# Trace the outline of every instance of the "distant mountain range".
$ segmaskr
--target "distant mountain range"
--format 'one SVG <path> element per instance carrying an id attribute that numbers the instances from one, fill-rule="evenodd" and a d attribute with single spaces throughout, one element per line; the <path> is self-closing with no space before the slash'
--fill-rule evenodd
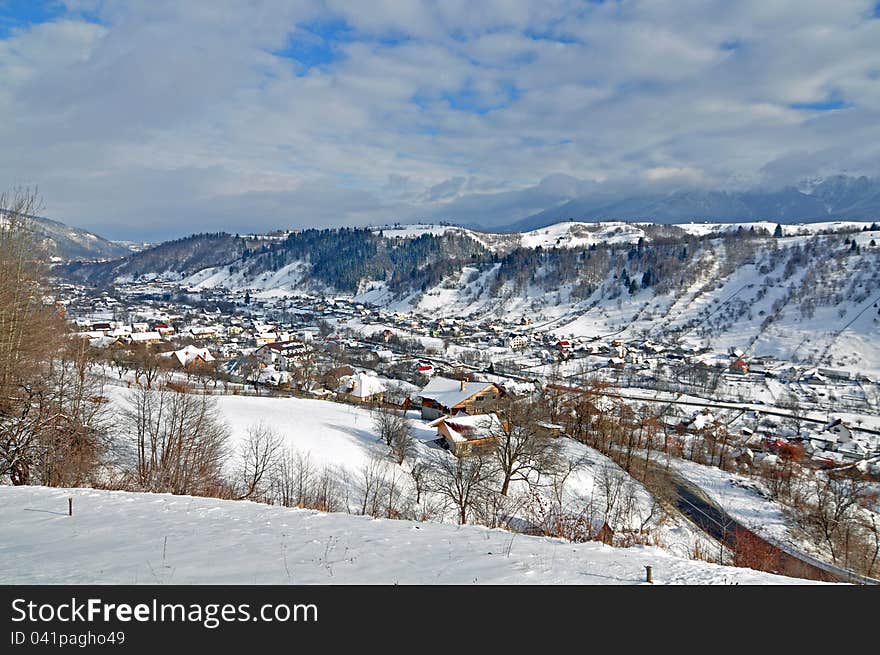
<path id="1" fill-rule="evenodd" d="M 774 191 L 749 190 L 743 191 L 693 190 L 626 196 L 612 200 L 590 196 L 578 197 L 510 224 L 493 228 L 498 231 L 519 232 L 533 230 L 567 220 L 591 222 L 615 220 L 632 221 L 647 221 L 659 223 L 772 221 L 782 223 L 804 223 L 837 220 L 851 220 L 870 221 L 880 218 L 880 180 L 863 177 L 853 177 L 841 175 L 810 183 L 801 189 L 790 187 Z"/>
<path id="2" fill-rule="evenodd" d="M 50 257 L 66 260 L 79 260 L 110 259 L 122 257 L 132 254 L 133 248 L 121 243 L 114 242 L 82 229 L 68 226 L 63 223 L 42 217 L 28 216 L 29 222 L 41 245 Z"/>
<path id="3" fill-rule="evenodd" d="M 650 222 L 661 224 L 765 222 L 791 224 L 836 221 L 880 221 L 880 179 L 840 175 L 806 182 L 800 188 L 789 187 L 778 190 L 729 191 L 725 190 L 682 190 L 663 193 L 638 192 L 631 195 L 611 194 L 577 195 L 577 189 L 585 186 L 556 181 L 543 191 L 541 202 L 532 206 L 551 206 L 525 218 L 510 222 L 496 212 L 491 219 L 488 212 L 481 217 L 476 204 L 460 214 L 444 217 L 445 222 L 481 231 L 496 233 L 523 233 L 568 221 L 592 223 L 603 221 Z M 42 217 L 32 217 L 34 226 L 50 256 L 66 260 L 112 259 L 124 257 L 150 245 L 110 241 L 90 232 Z"/>

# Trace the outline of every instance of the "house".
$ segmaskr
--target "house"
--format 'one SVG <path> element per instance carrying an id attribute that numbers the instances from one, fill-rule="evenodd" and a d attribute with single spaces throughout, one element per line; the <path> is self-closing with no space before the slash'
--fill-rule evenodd
<path id="1" fill-rule="evenodd" d="M 354 368 L 349 365 L 342 365 L 327 370 L 322 377 L 322 381 L 325 387 L 329 389 L 338 387 L 343 378 L 354 376 L 356 372 Z"/>
<path id="2" fill-rule="evenodd" d="M 511 350 L 517 350 L 525 348 L 529 345 L 529 338 L 524 335 L 516 335 L 510 339 L 508 345 Z"/>
<path id="3" fill-rule="evenodd" d="M 833 434 L 837 439 L 837 441 L 841 443 L 852 441 L 852 430 L 839 418 L 831 421 L 823 427 L 823 431 Z"/>
<path id="4" fill-rule="evenodd" d="M 428 425 L 437 429 L 438 435 L 453 454 L 459 457 L 470 455 L 481 450 L 493 447 L 497 442 L 502 425 L 496 414 L 486 414 L 468 415 L 461 414 L 454 416 L 441 416 Z"/>
<path id="5" fill-rule="evenodd" d="M 207 348 L 198 348 L 192 345 L 189 345 L 179 350 L 163 353 L 160 356 L 170 359 L 184 368 L 192 366 L 200 366 L 215 361 L 215 359 Z"/>
<path id="6" fill-rule="evenodd" d="M 459 412 L 470 414 L 481 414 L 482 410 L 502 395 L 502 389 L 496 384 L 489 382 L 471 382 L 436 376 L 421 390 L 422 420 L 433 420 L 445 414 L 450 415 Z"/>
<path id="7" fill-rule="evenodd" d="M 210 326 L 194 326 L 189 328 L 190 334 L 195 338 L 213 338 L 217 336 L 218 331 L 216 327 Z"/>
<path id="8" fill-rule="evenodd" d="M 435 369 L 433 365 L 427 363 L 423 363 L 418 365 L 416 371 L 421 374 L 427 377 L 431 376 L 435 373 Z"/>
<path id="9" fill-rule="evenodd" d="M 129 341 L 132 343 L 138 343 L 145 344 L 158 342 L 162 340 L 160 333 L 155 331 L 149 332 L 133 333 L 128 336 Z"/>
<path id="10" fill-rule="evenodd" d="M 363 403 L 372 402 L 381 402 L 383 398 L 385 390 L 385 386 L 379 378 L 364 372 L 359 372 L 349 377 L 343 378 L 336 390 L 337 394 L 350 401 Z"/>
<path id="11" fill-rule="evenodd" d="M 814 368 L 807 371 L 801 376 L 800 381 L 804 382 L 811 385 L 825 385 L 827 381 L 825 377 L 818 372 L 818 369 Z"/>
<path id="12" fill-rule="evenodd" d="M 382 348 L 377 348 L 374 350 L 380 362 L 389 362 L 393 361 L 394 355 L 392 351 L 388 349 Z"/>
<path id="13" fill-rule="evenodd" d="M 174 334 L 175 331 L 173 327 L 168 324 L 164 322 L 158 322 L 153 324 L 153 330 L 158 332 L 164 336 Z"/>
<path id="14" fill-rule="evenodd" d="M 539 421 L 534 424 L 536 436 L 555 438 L 561 436 L 563 429 L 563 425 L 551 423 L 544 421 Z"/>
<path id="15" fill-rule="evenodd" d="M 296 360 L 303 358 L 312 352 L 312 348 L 305 344 L 295 341 L 286 341 L 282 342 L 274 342 L 268 343 L 257 348 L 254 352 L 261 366 L 272 366 L 278 370 L 288 371 L 294 368 Z"/>
<path id="16" fill-rule="evenodd" d="M 279 335 L 274 332 L 264 332 L 255 334 L 254 339 L 257 346 L 262 346 L 275 343 L 279 341 Z"/>
<path id="17" fill-rule="evenodd" d="M 281 388 L 289 388 L 291 383 L 291 377 L 289 373 L 285 371 L 278 371 L 271 367 L 268 367 L 260 371 L 257 377 L 258 382 L 265 385 Z"/>

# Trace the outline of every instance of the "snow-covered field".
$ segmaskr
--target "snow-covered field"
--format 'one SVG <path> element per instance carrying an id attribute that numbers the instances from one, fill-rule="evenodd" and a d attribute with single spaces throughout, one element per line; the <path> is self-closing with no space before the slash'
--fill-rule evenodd
<path id="1" fill-rule="evenodd" d="M 229 456 L 226 467 L 230 475 L 234 473 L 239 452 L 250 428 L 261 424 L 277 433 L 288 451 L 302 456 L 316 474 L 330 470 L 340 486 L 340 509 L 359 514 L 364 493 L 365 473 L 378 464 L 386 477 L 394 480 L 402 495 L 401 502 L 413 502 L 416 494 L 409 471 L 416 460 L 436 467 L 436 458 L 453 456 L 429 443 L 437 438 L 437 431 L 419 419 L 417 411 L 409 414 L 417 443 L 413 456 L 399 466 L 388 457 L 388 449 L 376 434 L 370 412 L 367 408 L 321 400 L 223 395 L 215 397 L 222 419 L 230 427 Z M 679 514 L 662 515 L 655 509 L 655 499 L 645 487 L 628 476 L 611 460 L 592 448 L 568 438 L 560 438 L 560 456 L 579 464 L 561 487 L 562 509 L 571 516 L 583 515 L 589 507 L 600 528 L 607 503 L 602 488 L 610 476 L 620 477 L 630 483 L 625 488 L 628 498 L 620 501 L 620 509 L 612 509 L 616 529 L 633 530 L 643 527 L 650 528 L 650 541 L 684 557 L 698 549 L 714 553 L 715 542 Z M 515 480 L 511 485 L 509 500 L 513 521 L 530 523 L 539 519 L 531 508 L 525 508 L 523 502 L 530 492 L 526 484 Z M 438 520 L 450 523 L 458 521 L 452 507 L 441 508 L 441 498 L 429 492 L 422 495 L 430 502 Z M 107 392 L 116 407 L 124 406 L 127 391 L 118 387 L 108 387 Z M 555 496 L 545 483 L 541 492 L 547 507 Z M 631 500 L 625 511 L 621 508 Z"/>
<path id="2" fill-rule="evenodd" d="M 574 544 L 555 539 L 523 536 L 479 527 L 388 520 L 277 507 L 245 502 L 155 494 L 34 487 L 0 487 L 0 584 L 576 584 L 639 584 L 645 580 L 645 565 L 653 566 L 654 584 L 800 584 L 808 581 L 682 559 L 656 547 L 612 548 L 598 543 Z M 67 497 L 73 497 L 74 516 L 67 516 Z"/>

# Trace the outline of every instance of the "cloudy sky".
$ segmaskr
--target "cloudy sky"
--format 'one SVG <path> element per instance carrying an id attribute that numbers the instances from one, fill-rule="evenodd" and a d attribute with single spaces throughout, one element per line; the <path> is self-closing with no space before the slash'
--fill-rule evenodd
<path id="1" fill-rule="evenodd" d="M 598 2 L 501 0 L 237 1 L 91 0 L 50 1 L 0 0 L 0 189 L 36 184 L 43 196 L 43 214 L 115 238 L 158 239 L 196 232 L 443 219 L 507 223 L 582 193 L 625 193 L 637 189 L 773 187 L 833 173 L 878 175 L 880 164 L 880 3 L 873 0 L 627 0 Z"/>

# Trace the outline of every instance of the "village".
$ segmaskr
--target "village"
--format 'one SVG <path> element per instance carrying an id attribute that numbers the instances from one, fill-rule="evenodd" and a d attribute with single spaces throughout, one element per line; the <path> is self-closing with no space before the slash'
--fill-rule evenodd
<path id="1" fill-rule="evenodd" d="M 723 354 L 676 343 L 610 336 L 607 340 L 560 334 L 533 324 L 528 317 L 482 320 L 477 317 L 441 318 L 410 312 L 395 312 L 347 297 L 282 296 L 266 297 L 222 289 L 191 289 L 172 282 L 154 280 L 117 285 L 112 292 L 59 282 L 59 296 L 77 335 L 102 354 L 108 380 L 153 380 L 158 371 L 216 393 L 293 395 L 408 410 L 437 431 L 437 441 L 456 454 L 466 454 L 491 440 L 493 415 L 482 417 L 481 406 L 508 392 L 574 393 L 600 385 L 625 402 L 663 406 L 663 428 L 685 434 L 714 426 L 735 435 L 732 457 L 746 466 L 775 460 L 786 449 L 797 446 L 816 469 L 855 465 L 868 477 L 880 480 L 880 388 L 877 381 L 851 370 L 814 367 L 733 349 Z M 562 423 L 547 423 L 546 429 L 556 434 L 566 430 Z"/>

